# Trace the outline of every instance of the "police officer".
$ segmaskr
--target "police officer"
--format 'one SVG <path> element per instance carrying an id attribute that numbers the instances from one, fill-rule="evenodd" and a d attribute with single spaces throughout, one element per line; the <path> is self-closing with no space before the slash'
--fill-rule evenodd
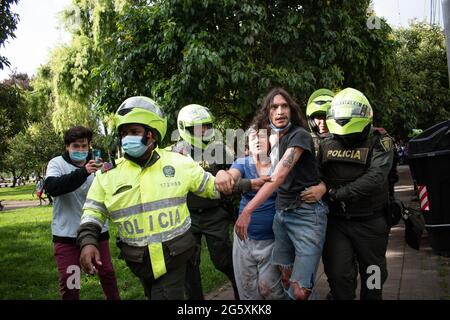
<path id="1" fill-rule="evenodd" d="M 184 299 L 184 285 L 187 260 L 192 256 L 195 248 L 195 240 L 190 232 L 191 220 L 187 206 L 187 194 L 191 192 L 197 195 L 211 198 L 219 196 L 214 184 L 214 177 L 205 171 L 191 159 L 176 153 L 159 148 L 159 144 L 166 134 L 167 121 L 158 105 L 152 99 L 145 97 L 131 97 L 123 102 L 116 113 L 117 129 L 125 155 L 116 161 L 116 167 L 106 172 L 96 175 L 85 202 L 77 241 L 82 249 L 80 260 L 83 270 L 90 274 L 94 273 L 102 264 L 98 249 L 98 238 L 101 228 L 106 219 L 110 219 L 118 228 L 120 239 L 118 245 L 120 249 L 120 258 L 124 259 L 131 270 L 140 280 L 149 299 Z"/>
<path id="2" fill-rule="evenodd" d="M 188 205 L 192 221 L 191 230 L 196 240 L 196 249 L 192 259 L 188 261 L 186 276 L 186 291 L 189 300 L 204 300 L 201 282 L 200 269 L 201 240 L 203 235 L 205 236 L 210 257 L 216 269 L 224 273 L 232 283 L 235 299 L 239 298 L 234 276 L 232 258 L 232 246 L 229 236 L 229 225 L 233 222 L 234 207 L 230 200 L 208 199 L 200 198 L 191 192 L 188 196 Z M 219 170 L 229 168 L 234 159 L 234 154 L 220 141 L 214 141 L 215 133 L 213 127 L 213 117 L 208 108 L 197 104 L 191 104 L 184 107 L 179 111 L 177 123 L 181 139 L 172 147 L 173 151 L 189 155 L 196 161 L 200 163 L 204 170 L 215 176 Z M 248 184 L 244 190 L 249 191 Z"/>
<path id="3" fill-rule="evenodd" d="M 393 145 L 391 138 L 384 132 L 373 129 L 372 124 L 373 112 L 368 100 L 360 91 L 347 87 L 335 96 L 327 113 L 327 125 L 332 135 L 321 142 L 318 158 L 320 163 L 322 178 L 327 186 L 330 212 L 323 255 L 324 268 L 329 281 L 333 299 L 355 299 L 356 278 L 353 272 L 354 254 L 358 262 L 361 279 L 361 299 L 382 299 L 382 286 L 387 277 L 387 272 L 385 255 L 387 247 L 389 229 L 386 218 L 386 210 L 388 199 L 388 174 L 392 165 Z"/>
<path id="4" fill-rule="evenodd" d="M 316 155 L 319 148 L 320 140 L 328 136 L 329 132 L 328 128 L 326 124 L 326 114 L 329 107 L 334 96 L 334 94 L 331 90 L 325 89 L 318 89 L 312 93 L 308 101 L 306 110 L 306 114 L 307 120 L 311 133 L 316 151 Z"/>
<path id="5" fill-rule="evenodd" d="M 326 118 L 327 112 L 335 95 L 334 92 L 328 89 L 322 89 L 317 90 L 313 92 L 309 98 L 306 110 L 306 115 L 308 124 L 310 129 L 314 144 L 315 150 L 317 155 L 319 151 L 320 141 L 329 136 L 330 135 L 329 130 L 326 123 Z M 354 260 L 353 267 L 353 272 L 355 279 L 355 285 L 358 271 L 358 266 L 355 258 Z M 326 297 L 327 300 L 332 300 L 333 298 L 330 290 Z M 312 187 L 312 189 L 316 187 Z"/>

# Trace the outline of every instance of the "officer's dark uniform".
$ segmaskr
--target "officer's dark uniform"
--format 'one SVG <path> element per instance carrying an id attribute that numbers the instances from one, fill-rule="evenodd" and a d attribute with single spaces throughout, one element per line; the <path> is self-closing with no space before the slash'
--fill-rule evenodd
<path id="1" fill-rule="evenodd" d="M 320 134 L 320 135 L 314 132 L 311 132 L 311 135 L 313 140 L 315 151 L 316 156 L 318 155 L 320 144 L 321 141 L 326 138 L 330 136 L 330 133 L 326 133 Z"/>
<path id="2" fill-rule="evenodd" d="M 361 299 L 382 299 L 382 286 L 387 278 L 387 272 L 385 255 L 387 247 L 389 228 L 386 221 L 386 208 L 388 200 L 388 174 L 391 168 L 393 155 L 392 150 L 392 140 L 386 133 L 378 130 L 372 130 L 371 134 L 360 144 L 352 147 L 344 147 L 342 141 L 332 135 L 321 142 L 318 158 L 320 163 L 322 177 L 328 188 L 335 190 L 328 201 L 330 208 L 326 239 L 323 254 L 323 260 L 326 274 L 330 284 L 333 299 L 354 299 L 356 287 L 354 269 L 354 254 L 357 258 L 361 277 Z"/>
<path id="3" fill-rule="evenodd" d="M 232 244 L 229 237 L 229 226 L 233 221 L 234 211 L 234 207 L 231 199 L 208 199 L 199 197 L 189 192 L 187 202 L 191 218 L 191 231 L 195 238 L 197 243 L 195 252 L 191 259 L 188 263 L 186 273 L 186 292 L 189 300 L 204 300 L 202 288 L 200 270 L 201 240 L 203 235 L 205 236 L 210 257 L 216 269 L 222 272 L 228 277 L 232 284 L 234 292 L 235 298 L 239 299 L 237 288 L 235 282 L 232 259 Z M 223 150 L 224 154 L 223 159 L 223 164 L 200 162 L 203 169 L 215 176 L 219 170 L 225 170 L 232 164 L 224 164 L 227 156 L 226 150 L 223 144 L 217 145 L 218 142 L 214 142 L 207 147 L 203 154 L 209 154 L 209 148 L 212 148 L 211 153 L 214 159 L 214 150 Z M 192 147 L 186 142 L 181 140 L 172 149 L 173 151 L 190 150 L 191 157 L 196 161 L 196 155 L 201 154 L 202 151 Z M 233 159 L 233 155 L 228 154 L 228 160 Z"/>

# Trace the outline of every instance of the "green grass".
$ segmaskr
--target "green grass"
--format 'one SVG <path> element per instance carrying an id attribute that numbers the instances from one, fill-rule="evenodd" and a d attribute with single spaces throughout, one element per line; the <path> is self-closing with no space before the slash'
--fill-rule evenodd
<path id="1" fill-rule="evenodd" d="M 0 299 L 47 299 L 51 300 L 59 299 L 58 288 L 58 275 L 53 255 L 53 246 L 51 232 L 51 207 L 35 207 L 13 210 L 0 213 Z M 123 260 L 117 259 L 119 252 L 113 240 L 111 240 L 110 245 L 113 263 L 117 276 L 121 299 L 145 299 L 140 282 L 130 271 Z M 209 258 L 206 246 L 203 246 L 201 268 L 203 289 L 206 294 L 211 290 L 223 285 L 226 280 L 225 276 L 214 268 Z M 103 299 L 103 293 L 98 278 L 82 275 L 80 299 L 91 300 Z M 117 230 L 112 226 L 111 231 L 111 239 L 116 238 Z"/>
<path id="2" fill-rule="evenodd" d="M 32 196 L 32 194 L 35 189 L 35 185 L 33 184 L 28 184 L 30 185 L 21 186 L 17 186 L 14 188 L 8 187 L 4 188 L 4 187 L 0 188 L 0 199 L 1 201 L 10 200 L 18 201 L 19 200 L 38 200 L 37 196 Z"/>

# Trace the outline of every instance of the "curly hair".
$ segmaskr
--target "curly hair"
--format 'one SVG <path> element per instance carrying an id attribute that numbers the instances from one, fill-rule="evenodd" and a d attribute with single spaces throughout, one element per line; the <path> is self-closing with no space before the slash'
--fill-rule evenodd
<path id="1" fill-rule="evenodd" d="M 281 95 L 287 102 L 290 108 L 291 114 L 291 118 L 290 120 L 293 125 L 299 126 L 306 129 L 307 125 L 304 117 L 301 115 L 299 106 L 289 94 L 287 91 L 282 88 L 274 88 L 264 98 L 260 108 L 258 112 L 252 121 L 252 125 L 257 129 L 265 129 L 269 128 L 269 120 L 270 110 L 273 100 L 276 95 Z"/>

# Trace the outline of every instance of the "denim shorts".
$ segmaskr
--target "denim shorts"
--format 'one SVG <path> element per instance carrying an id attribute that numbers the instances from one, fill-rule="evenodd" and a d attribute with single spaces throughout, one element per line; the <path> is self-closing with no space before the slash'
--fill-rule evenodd
<path id="1" fill-rule="evenodd" d="M 325 240 L 328 209 L 327 205 L 321 201 L 312 204 L 302 203 L 300 207 L 293 209 L 281 210 L 277 210 L 273 223 L 273 229 L 275 236 L 275 242 L 272 257 L 272 263 L 284 267 L 292 267 L 291 282 L 297 282 L 302 288 L 313 288 L 317 270 L 320 260 Z M 287 293 L 292 296 L 290 292 Z"/>

